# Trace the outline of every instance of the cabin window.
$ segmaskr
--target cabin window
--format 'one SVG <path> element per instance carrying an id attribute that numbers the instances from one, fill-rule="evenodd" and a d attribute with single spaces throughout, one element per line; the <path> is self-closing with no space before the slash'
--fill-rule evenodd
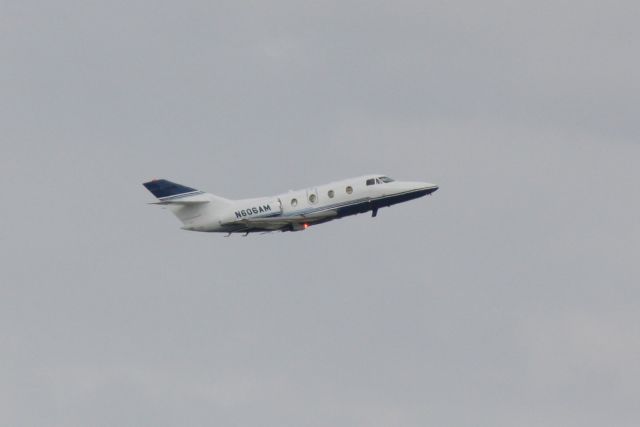
<path id="1" fill-rule="evenodd" d="M 375 179 L 370 179 L 366 180 L 366 182 L 367 187 L 368 186 L 376 184 L 375 183 Z"/>
<path id="2" fill-rule="evenodd" d="M 291 199 L 291 206 L 295 207 L 296 205 L 297 207 L 298 202 L 296 198 L 292 198 L 294 199 Z"/>
<path id="3" fill-rule="evenodd" d="M 377 177 L 376 180 L 376 184 L 381 184 L 381 182 Z"/>
<path id="4" fill-rule="evenodd" d="M 328 196 L 329 198 L 333 198 L 335 194 L 334 191 L 335 190 L 329 190 L 328 192 Z"/>
<path id="5" fill-rule="evenodd" d="M 309 196 L 309 200 L 311 203 L 315 203 L 317 201 L 317 197 L 316 194 L 310 194 Z"/>
<path id="6" fill-rule="evenodd" d="M 354 189 L 350 186 L 347 186 L 345 190 L 347 194 L 352 194 L 353 190 Z"/>

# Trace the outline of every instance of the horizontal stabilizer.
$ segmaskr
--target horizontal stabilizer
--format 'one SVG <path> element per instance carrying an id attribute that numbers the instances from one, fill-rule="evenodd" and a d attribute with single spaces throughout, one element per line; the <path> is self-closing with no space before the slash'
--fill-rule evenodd
<path id="1" fill-rule="evenodd" d="M 210 203 L 210 201 L 208 200 L 182 200 L 178 199 L 180 200 L 168 200 L 156 202 L 151 202 L 148 204 L 155 205 L 196 205 Z"/>

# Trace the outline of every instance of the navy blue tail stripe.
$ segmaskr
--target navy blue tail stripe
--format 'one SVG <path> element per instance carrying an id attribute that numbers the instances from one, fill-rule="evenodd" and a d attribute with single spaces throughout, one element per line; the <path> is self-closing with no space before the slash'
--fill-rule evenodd
<path id="1" fill-rule="evenodd" d="M 196 192 L 197 190 L 189 187 L 174 183 L 170 181 L 163 179 L 143 183 L 143 184 L 155 197 L 160 198 L 193 192 Z"/>

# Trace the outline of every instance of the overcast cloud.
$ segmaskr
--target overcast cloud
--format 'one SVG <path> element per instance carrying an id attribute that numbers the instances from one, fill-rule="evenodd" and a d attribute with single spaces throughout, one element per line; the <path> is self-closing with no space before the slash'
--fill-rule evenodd
<path id="1" fill-rule="evenodd" d="M 0 239 L 0 424 L 16 426 L 562 426 L 637 426 L 640 422 L 640 201 L 638 196 L 640 140 L 640 3 L 633 1 L 314 1 L 5 1 L 0 4 L 0 177 L 3 182 Z M 231 198 L 266 195 L 372 172 L 438 183 L 441 189 L 431 197 L 383 210 L 375 220 L 363 214 L 296 233 L 279 233 L 245 238 L 186 232 L 169 212 L 146 204 L 153 199 L 140 183 L 158 176 Z"/>

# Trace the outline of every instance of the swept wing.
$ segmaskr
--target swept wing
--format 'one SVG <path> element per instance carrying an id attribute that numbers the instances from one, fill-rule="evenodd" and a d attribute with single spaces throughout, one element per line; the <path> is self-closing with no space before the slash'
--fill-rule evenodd
<path id="1" fill-rule="evenodd" d="M 281 231 L 294 230 L 299 230 L 304 228 L 309 225 L 325 222 L 335 218 L 337 215 L 337 210 L 329 210 L 310 214 L 287 216 L 268 217 L 258 218 L 245 218 L 223 224 L 226 226 L 238 226 L 238 228 L 247 231 L 261 231 L 265 230 L 272 231 L 283 230 Z"/>

